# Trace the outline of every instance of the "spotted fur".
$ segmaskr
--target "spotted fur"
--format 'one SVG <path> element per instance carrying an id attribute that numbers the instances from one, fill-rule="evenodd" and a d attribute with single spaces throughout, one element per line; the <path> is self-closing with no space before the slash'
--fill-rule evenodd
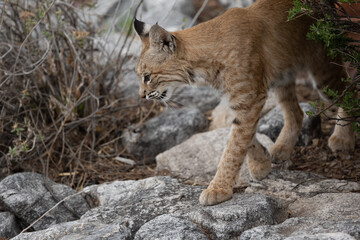
<path id="1" fill-rule="evenodd" d="M 287 21 L 288 11 L 292 6 L 292 0 L 259 0 L 246 9 L 235 8 L 214 19 L 185 30 L 170 33 L 157 24 L 150 26 L 135 19 L 134 27 L 142 41 L 142 50 L 136 69 L 140 82 L 139 95 L 144 98 L 161 100 L 165 101 L 170 98 L 172 91 L 181 84 L 198 84 L 207 83 L 220 91 L 227 99 L 236 116 L 231 133 L 214 178 L 200 197 L 200 203 L 204 205 L 212 205 L 228 200 L 232 195 L 232 190 L 240 167 L 246 154 L 249 156 L 249 169 L 253 178 L 262 179 L 269 173 L 271 164 L 270 157 L 254 137 L 261 110 L 265 102 L 269 87 L 274 88 L 280 105 L 284 113 L 285 124 L 275 144 L 270 152 L 271 157 L 278 162 L 288 159 L 297 139 L 302 123 L 303 113 L 299 106 L 295 92 L 295 79 L 298 73 L 306 71 L 310 72 L 319 88 L 326 86 L 341 91 L 345 86 L 340 79 L 346 76 L 340 59 L 330 60 L 320 43 L 306 40 L 306 35 L 313 20 L 304 15 L 292 21 Z M 337 126 L 328 143 L 333 151 L 354 149 L 354 134 L 349 126 Z M 339 115 L 345 116 L 340 108 Z"/>

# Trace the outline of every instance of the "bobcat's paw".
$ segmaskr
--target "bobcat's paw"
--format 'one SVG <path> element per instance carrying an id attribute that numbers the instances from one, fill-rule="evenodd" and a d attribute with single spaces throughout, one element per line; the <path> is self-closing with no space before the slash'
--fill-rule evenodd
<path id="1" fill-rule="evenodd" d="M 225 201 L 231 198 L 233 193 L 232 190 L 233 189 L 228 190 L 224 189 L 213 189 L 209 188 L 211 189 L 205 189 L 201 194 L 199 200 L 201 205 L 207 206 L 208 205 L 214 205 Z"/>
<path id="2" fill-rule="evenodd" d="M 251 160 L 249 157 L 248 162 L 249 170 L 251 177 L 255 180 L 261 180 L 266 177 L 269 173 L 271 169 L 271 162 L 270 157 L 267 159 L 263 159 L 263 161 L 257 161 Z"/>
<path id="3" fill-rule="evenodd" d="M 329 139 L 328 141 L 328 145 L 331 150 L 335 153 L 336 152 L 342 151 L 349 152 L 353 151 L 355 148 L 355 136 L 352 136 L 340 137 L 333 134 Z"/>
<path id="4" fill-rule="evenodd" d="M 292 148 L 280 145 L 274 145 L 270 150 L 271 160 L 272 158 L 272 163 L 274 163 L 274 168 L 284 169 L 288 169 L 292 164 L 290 157 L 292 152 Z"/>

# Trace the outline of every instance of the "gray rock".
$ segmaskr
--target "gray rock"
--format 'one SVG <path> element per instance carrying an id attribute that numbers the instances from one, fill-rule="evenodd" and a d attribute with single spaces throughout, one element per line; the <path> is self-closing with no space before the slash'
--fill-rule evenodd
<path id="1" fill-rule="evenodd" d="M 127 148 L 128 152 L 134 156 L 139 160 L 146 162 L 154 161 L 156 155 L 184 141 L 196 133 L 205 130 L 208 125 L 208 121 L 201 112 L 201 111 L 195 108 L 183 108 L 170 111 L 165 111 L 158 116 L 151 119 L 146 122 L 141 126 L 131 126 L 123 133 L 123 145 Z"/>
<path id="2" fill-rule="evenodd" d="M 287 237 L 286 240 L 356 240 L 355 238 L 348 234 L 341 232 L 336 232 L 334 233 L 318 233 L 314 234 L 310 233 L 311 234 L 305 233 L 307 234 L 301 234 L 294 236 Z"/>
<path id="3" fill-rule="evenodd" d="M 230 133 L 230 128 L 220 128 L 208 132 L 196 134 L 189 139 L 182 143 L 160 154 L 156 157 L 157 167 L 157 171 L 160 172 L 164 171 L 169 172 L 172 176 L 179 177 L 189 182 L 202 185 L 207 185 L 215 175 L 218 163 L 225 148 L 228 137 Z M 267 137 L 263 135 L 257 134 L 256 137 L 263 145 L 269 145 L 270 140 L 266 141 Z M 248 178 L 242 181 L 248 181 Z"/>
<path id="4" fill-rule="evenodd" d="M 290 239 L 295 240 L 336 239 L 360 239 L 359 193 L 339 193 L 348 191 L 359 190 L 359 184 L 350 182 L 323 178 L 309 173 L 274 170 L 268 178 L 264 179 L 265 185 L 259 185 L 260 182 L 251 181 L 251 185 L 247 190 L 253 188 L 264 194 L 273 195 L 275 198 L 264 195 L 254 194 L 234 194 L 230 200 L 215 206 L 200 206 L 198 200 L 202 187 L 185 185 L 170 177 L 153 177 L 136 181 L 119 181 L 87 187 L 83 191 L 92 197 L 96 197 L 100 206 L 92 209 L 85 213 L 79 220 L 54 225 L 45 230 L 22 234 L 14 238 L 27 240 L 38 239 L 115 239 L 215 239 L 265 239 L 269 240 Z M 286 210 L 274 199 L 288 193 L 293 201 L 287 202 L 288 207 Z M 320 194 L 320 192 L 340 192 Z M 283 222 L 289 215 L 293 217 Z"/>
<path id="5" fill-rule="evenodd" d="M 52 240 L 56 239 L 61 240 L 96 240 L 100 239 L 115 240 L 128 240 L 132 239 L 130 230 L 124 226 L 117 224 L 102 224 L 97 222 L 91 223 L 79 220 L 77 221 L 64 223 L 55 225 L 47 229 L 39 231 L 28 233 L 23 233 L 12 239 L 15 240 Z"/>
<path id="6" fill-rule="evenodd" d="M 123 7 L 122 1 L 114 0 L 109 0 L 104 2 L 96 1 L 91 7 L 87 7 L 83 8 L 84 12 L 83 10 L 82 14 L 85 21 L 93 23 L 93 24 L 98 27 L 102 25 L 107 19 L 115 14 L 115 10 L 118 10 L 117 14 L 122 14 L 126 9 L 124 5 Z"/>
<path id="7" fill-rule="evenodd" d="M 219 104 L 220 100 L 220 95 L 217 91 L 210 87 L 206 86 L 200 86 L 196 87 L 190 86 L 184 86 L 175 90 L 172 100 L 176 103 L 182 105 L 186 107 L 194 107 L 199 108 L 202 112 L 206 112 L 215 108 Z"/>
<path id="8" fill-rule="evenodd" d="M 194 14 L 194 9 L 193 5 L 187 0 L 159 0 L 155 1 L 151 0 L 145 0 L 143 4 L 140 8 L 139 14 L 141 14 L 141 20 L 151 25 L 157 22 L 168 31 L 173 31 L 180 30 L 185 27 L 189 25 Z"/>
<path id="9" fill-rule="evenodd" d="M 15 236 L 21 232 L 21 229 L 17 222 L 15 217 L 12 213 L 8 212 L 0 212 L 0 239 L 3 238 L 11 238 Z"/>
<path id="10" fill-rule="evenodd" d="M 210 236 L 214 239 L 230 239 L 240 235 L 243 230 L 263 224 L 273 224 L 283 221 L 285 213 L 273 199 L 269 197 L 251 194 L 235 194 L 231 200 L 216 206 L 204 207 L 199 205 L 198 198 L 203 188 L 181 184 L 175 179 L 168 177 L 154 177 L 136 181 L 116 181 L 111 183 L 88 187 L 83 190 L 92 196 L 97 196 L 100 206 L 90 210 L 82 216 L 80 220 L 72 222 L 59 224 L 42 231 L 23 234 L 17 239 L 99 239 L 103 238 L 111 239 L 205 239 Z"/>
<path id="11" fill-rule="evenodd" d="M 136 65 L 137 59 L 132 58 L 127 61 L 124 65 L 122 69 L 120 77 L 122 81 L 119 81 L 119 87 L 121 91 L 122 96 L 121 97 L 129 99 L 133 99 L 137 101 L 139 101 L 139 95 L 138 93 L 139 89 L 139 85 L 138 78 L 135 71 L 135 67 Z"/>
<path id="12" fill-rule="evenodd" d="M 235 194 L 231 200 L 225 202 L 215 206 L 204 207 L 192 212 L 187 215 L 194 222 L 199 225 L 209 233 L 213 239 L 234 239 L 235 236 L 239 236 L 245 230 L 261 225 L 277 224 L 286 218 L 285 212 L 281 209 L 276 201 L 269 197 L 259 195 L 247 194 Z"/>
<path id="13" fill-rule="evenodd" d="M 251 229 L 244 232 L 241 235 L 238 239 L 241 240 L 256 240 L 260 239 L 273 240 L 283 240 L 281 239 L 292 240 L 335 240 L 360 239 L 360 219 L 334 221 L 320 220 L 312 218 L 290 218 L 281 224 L 273 226 L 262 226 Z"/>
<path id="14" fill-rule="evenodd" d="M 117 181 L 100 185 L 95 185 L 85 188 L 83 191 L 93 197 L 98 197 L 100 206 L 92 209 L 82 216 L 81 219 L 73 222 L 58 224 L 45 230 L 31 233 L 22 234 L 18 239 L 94 239 L 133 239 L 134 235 L 141 226 L 160 215 L 167 214 L 181 214 L 191 209 L 198 204 L 198 198 L 202 189 L 199 187 L 194 187 L 181 184 L 175 179 L 168 177 L 154 177 L 137 181 Z"/>
<path id="15" fill-rule="evenodd" d="M 220 102 L 212 112 L 211 116 L 212 120 L 210 125 L 210 129 L 215 129 L 219 128 L 230 127 L 235 117 L 235 112 L 230 109 L 228 100 L 226 98 L 222 98 Z M 260 114 L 260 118 L 266 114 L 276 106 L 277 102 L 274 92 L 270 90 L 268 93 L 268 96 Z"/>
<path id="16" fill-rule="evenodd" d="M 256 193 L 265 194 L 274 197 L 284 203 L 292 202 L 300 198 L 311 197 L 321 193 L 330 193 L 334 192 L 338 193 L 356 191 L 360 191 L 360 183 L 334 179 L 326 179 L 322 176 L 306 172 L 272 169 L 269 175 L 261 181 L 251 181 L 249 186 L 244 192 L 251 193 Z"/>
<path id="17" fill-rule="evenodd" d="M 343 220 L 360 219 L 360 193 L 324 193 L 308 198 L 302 198 L 289 205 L 289 211 L 293 217 L 313 217 L 318 219 L 327 220 Z"/>
<path id="18" fill-rule="evenodd" d="M 93 222 L 98 222 L 104 224 L 118 224 L 126 226 L 134 233 L 144 224 L 149 221 L 160 215 L 167 214 L 181 214 L 192 209 L 193 207 L 198 205 L 198 198 L 202 190 L 200 187 L 190 186 L 181 184 L 175 179 L 168 177 L 154 177 L 136 181 L 116 181 L 109 184 L 103 184 L 91 190 L 93 195 L 98 197 L 101 206 L 92 209 L 82 216 L 82 221 Z"/>
<path id="19" fill-rule="evenodd" d="M 230 132 L 230 128 L 221 128 L 208 132 L 196 134 L 189 139 L 182 143 L 160 154 L 156 157 L 157 167 L 157 171 L 160 172 L 165 170 L 170 172 L 171 176 L 179 177 L 188 181 L 191 181 L 197 184 L 207 185 L 212 179 L 216 172 L 217 165 L 220 159 L 228 138 Z"/>
<path id="20" fill-rule="evenodd" d="M 198 240 L 206 240 L 208 239 L 197 225 L 185 219 L 168 215 L 162 215 L 148 222 L 141 227 L 137 232 L 134 239 L 137 240 Z"/>
<path id="21" fill-rule="evenodd" d="M 25 225 L 29 225 L 39 218 L 44 213 L 57 203 L 45 186 L 43 175 L 32 173 L 17 173 L 7 177 L 0 182 L 0 203 L 7 209 L 16 215 Z M 47 228 L 52 225 L 77 219 L 77 217 L 61 204 L 46 215 L 33 226 L 34 230 L 39 230 Z M 64 185 L 53 182 L 47 179 L 47 183 L 57 198 L 62 199 L 68 196 L 76 193 L 76 191 Z M 64 202 L 80 215 L 84 214 L 89 209 L 85 200 L 81 196 L 77 195 Z"/>
<path id="22" fill-rule="evenodd" d="M 313 107 L 312 107 L 307 103 L 300 103 L 300 106 L 304 113 L 302 128 L 296 145 L 301 146 L 305 146 L 311 144 L 313 138 L 319 137 L 321 132 L 321 121 L 320 117 L 310 117 L 304 112 L 309 111 L 314 111 Z M 275 142 L 284 124 L 283 121 L 283 115 L 281 110 L 279 106 L 269 112 L 263 117 L 259 121 L 257 128 L 257 132 L 264 134 L 268 136 Z"/>
<path id="23" fill-rule="evenodd" d="M 254 2 L 256 1 L 254 0 L 219 0 L 219 2 L 223 5 L 228 8 L 241 7 L 246 7 L 250 5 Z"/>
<path id="24" fill-rule="evenodd" d="M 191 21 L 192 17 L 194 14 L 194 6 L 187 0 L 159 0 L 155 1 L 151 0 L 144 0 L 138 9 L 137 16 L 140 20 L 145 22 L 151 25 L 157 23 L 169 31 L 173 31 L 180 30 L 188 25 Z M 85 8 L 83 15 L 88 22 L 92 22 L 96 24 L 96 26 L 105 25 L 111 25 L 114 23 L 121 23 L 120 20 L 124 21 L 132 17 L 136 8 L 141 0 L 129 1 L 110 0 L 106 1 L 95 1 L 96 3 L 92 8 Z"/>
<path id="25" fill-rule="evenodd" d="M 167 214 L 171 214 L 173 222 L 185 227 L 186 224 L 177 218 L 188 218 L 199 226 L 216 239 L 222 239 L 222 237 L 239 235 L 244 230 L 262 224 L 273 224 L 279 222 L 284 219 L 284 213 L 276 202 L 269 197 L 249 194 L 235 194 L 231 200 L 216 206 L 206 207 L 199 206 L 198 199 L 202 189 L 198 187 L 189 186 L 181 184 L 176 180 L 168 177 L 154 177 L 138 181 L 119 181 L 108 184 L 104 184 L 92 190 L 99 197 L 100 207 L 92 209 L 83 216 L 82 220 L 92 222 L 100 222 L 104 224 L 119 224 L 127 226 L 134 233 L 146 223 L 160 215 Z M 156 230 L 161 234 L 165 230 Z"/>
<path id="26" fill-rule="evenodd" d="M 192 4 L 189 4 L 188 0 L 159 0 L 155 1 L 149 0 L 144 0 L 140 6 L 137 13 L 141 20 L 149 24 L 154 24 L 157 22 L 163 27 L 170 31 L 179 30 L 186 25 L 186 23 L 190 22 L 191 18 L 194 14 L 194 8 Z M 91 8 L 86 8 L 83 14 L 87 21 L 94 23 L 98 26 L 106 24 L 111 26 L 112 23 L 121 23 L 120 20 L 125 21 L 127 17 L 131 19 L 137 6 L 140 2 L 140 0 L 130 1 L 108 0 L 106 1 L 95 1 L 95 4 Z"/>

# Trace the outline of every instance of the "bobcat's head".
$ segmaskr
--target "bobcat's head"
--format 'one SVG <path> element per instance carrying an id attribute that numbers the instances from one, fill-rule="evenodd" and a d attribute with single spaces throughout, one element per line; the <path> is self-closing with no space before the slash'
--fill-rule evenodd
<path id="1" fill-rule="evenodd" d="M 157 24 L 151 26 L 135 19 L 134 24 L 134 28 L 142 42 L 142 50 L 135 70 L 139 79 L 139 96 L 142 98 L 160 100 L 165 101 L 169 99 L 173 91 L 178 85 L 185 84 L 189 84 L 192 80 L 192 72 L 189 63 L 179 57 L 178 48 L 178 39 L 172 34 L 168 32 Z"/>

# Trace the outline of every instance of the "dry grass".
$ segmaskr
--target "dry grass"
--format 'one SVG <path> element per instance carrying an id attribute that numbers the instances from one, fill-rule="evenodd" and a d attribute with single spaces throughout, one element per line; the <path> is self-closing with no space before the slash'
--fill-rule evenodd
<path id="1" fill-rule="evenodd" d="M 125 153 L 121 140 L 121 131 L 129 125 L 143 120 L 144 116 L 150 117 L 158 112 L 157 106 L 149 112 L 150 107 L 135 100 L 122 98 L 118 84 L 121 68 L 126 58 L 121 58 L 121 54 L 104 65 L 99 65 L 96 58 L 101 50 L 95 43 L 96 33 L 92 25 L 82 20 L 74 6 L 60 1 L 0 1 L 1 12 L 0 51 L 0 168 L 7 168 L 9 174 L 19 171 L 32 171 L 41 172 L 53 179 L 80 190 L 85 185 L 124 177 L 119 172 L 131 172 L 131 167 L 112 159 Z"/>

